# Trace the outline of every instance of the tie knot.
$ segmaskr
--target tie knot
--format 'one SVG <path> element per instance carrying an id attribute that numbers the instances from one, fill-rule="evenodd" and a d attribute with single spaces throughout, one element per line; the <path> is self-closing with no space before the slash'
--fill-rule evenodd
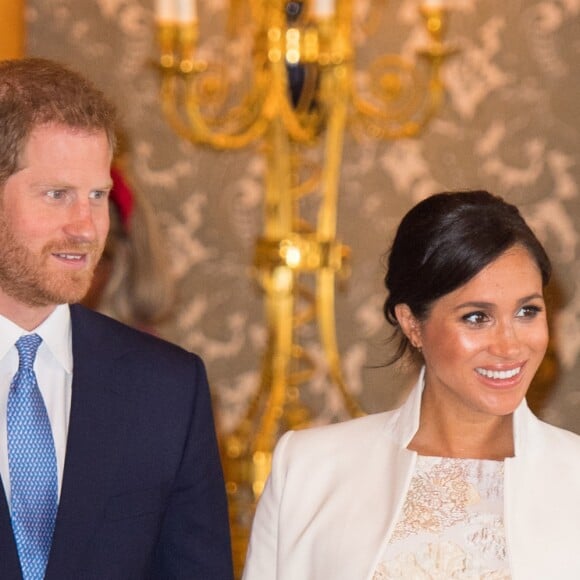
<path id="1" fill-rule="evenodd" d="M 36 334 L 29 334 L 20 337 L 16 343 L 16 347 L 19 353 L 20 367 L 27 369 L 32 369 L 37 350 L 43 338 Z"/>

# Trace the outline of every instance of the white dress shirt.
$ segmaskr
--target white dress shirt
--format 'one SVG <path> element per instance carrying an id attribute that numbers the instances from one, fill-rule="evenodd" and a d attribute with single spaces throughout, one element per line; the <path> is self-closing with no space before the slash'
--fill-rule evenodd
<path id="1" fill-rule="evenodd" d="M 47 408 L 55 445 L 57 462 L 59 499 L 62 484 L 71 401 L 72 371 L 73 366 L 70 312 L 67 304 L 58 306 L 45 321 L 32 332 L 27 332 L 0 314 L 0 474 L 8 502 L 10 506 L 10 483 L 7 446 L 7 402 L 11 382 L 18 368 L 18 352 L 15 346 L 16 341 L 24 334 L 37 333 L 42 339 L 35 359 L 34 368 L 41 393 Z"/>

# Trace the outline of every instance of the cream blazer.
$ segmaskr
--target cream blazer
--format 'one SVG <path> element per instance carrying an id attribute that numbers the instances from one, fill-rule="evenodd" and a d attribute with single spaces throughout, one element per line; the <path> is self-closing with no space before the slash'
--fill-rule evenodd
<path id="1" fill-rule="evenodd" d="M 274 454 L 272 472 L 256 510 L 243 580 L 371 580 L 377 565 L 399 516 L 413 472 L 417 454 L 406 448 L 418 429 L 423 377 L 423 371 L 417 384 L 402 407 L 396 410 L 319 428 L 287 433 L 280 439 Z M 514 414 L 515 456 L 505 461 L 504 521 L 509 558 L 513 580 L 580 580 L 580 436 L 542 422 L 533 415 L 524 401 Z"/>

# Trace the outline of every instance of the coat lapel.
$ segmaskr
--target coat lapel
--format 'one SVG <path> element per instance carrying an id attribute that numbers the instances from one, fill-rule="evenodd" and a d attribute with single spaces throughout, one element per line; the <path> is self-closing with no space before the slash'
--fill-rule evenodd
<path id="1" fill-rule="evenodd" d="M 369 454 L 369 460 L 374 463 L 373 476 L 369 478 L 369 471 L 362 469 L 355 471 L 350 497 L 344 499 L 348 508 L 344 514 L 345 527 L 341 531 L 342 536 L 337 544 L 339 554 L 349 553 L 354 556 L 347 562 L 334 558 L 336 568 L 330 577 L 343 580 L 360 579 L 371 579 L 391 531 L 397 520 L 400 509 L 405 498 L 416 454 L 410 451 L 385 444 L 383 439 Z"/>
<path id="2" fill-rule="evenodd" d="M 369 461 L 374 465 L 372 469 L 359 469 L 355 475 L 354 500 L 351 505 L 352 530 L 343 543 L 343 549 L 347 550 L 349 545 L 357 548 L 351 553 L 356 554 L 345 570 L 337 571 L 337 578 L 349 579 L 354 578 L 371 579 L 378 564 L 404 503 L 413 473 L 417 454 L 406 449 L 419 427 L 421 401 L 424 384 L 424 367 L 414 387 L 404 404 L 395 416 L 394 425 L 386 427 L 369 454 Z M 390 431 L 390 436 L 386 436 L 386 431 Z M 368 473 L 374 474 L 369 478 Z"/>
<path id="3" fill-rule="evenodd" d="M 92 317 L 91 313 L 71 307 L 73 354 L 73 365 L 72 398 L 63 481 L 51 554 L 46 576 L 47 580 L 75 576 L 79 561 L 86 552 L 89 543 L 102 518 L 113 474 L 117 471 L 121 458 L 125 427 L 129 423 L 127 416 L 131 408 L 130 396 L 125 395 L 122 388 L 122 376 L 117 372 L 116 359 L 123 354 L 110 343 L 110 337 L 102 335 L 104 321 Z"/>
<path id="4" fill-rule="evenodd" d="M 281 517 L 286 529 L 281 531 L 281 536 L 290 540 L 284 547 L 284 560 L 280 567 L 282 577 L 289 580 L 297 578 L 345 580 L 371 580 L 393 527 L 397 522 L 413 472 L 417 454 L 406 447 L 418 429 L 423 380 L 421 375 L 416 387 L 411 393 L 406 402 L 397 412 L 373 415 L 320 431 L 320 440 L 306 449 L 288 444 L 289 459 L 283 459 L 282 464 L 288 462 L 286 478 L 292 480 L 285 487 L 286 500 Z M 301 486 L 294 478 L 303 477 L 305 473 L 312 473 L 313 482 Z M 321 459 L 321 451 L 333 455 L 326 470 Z M 299 470 L 291 468 L 294 463 L 300 464 Z"/>

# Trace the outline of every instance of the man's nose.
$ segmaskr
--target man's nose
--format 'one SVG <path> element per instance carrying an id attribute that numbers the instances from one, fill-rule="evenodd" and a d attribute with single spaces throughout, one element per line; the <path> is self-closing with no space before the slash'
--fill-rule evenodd
<path id="1" fill-rule="evenodd" d="M 72 204 L 69 209 L 67 222 L 64 228 L 65 233 L 70 237 L 78 241 L 94 241 L 97 234 L 94 212 L 94 208 L 92 208 L 89 200 L 78 199 Z"/>

